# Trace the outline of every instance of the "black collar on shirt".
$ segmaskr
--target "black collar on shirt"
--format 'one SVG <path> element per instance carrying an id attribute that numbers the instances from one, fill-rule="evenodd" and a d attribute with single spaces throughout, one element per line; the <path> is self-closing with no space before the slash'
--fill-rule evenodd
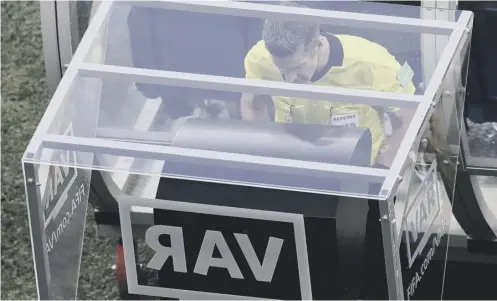
<path id="1" fill-rule="evenodd" d="M 314 74 L 312 78 L 311 77 L 311 82 L 315 82 L 319 80 L 329 72 L 332 67 L 338 67 L 343 65 L 344 55 L 343 46 L 338 38 L 334 35 L 326 32 L 322 32 L 322 35 L 327 38 L 330 46 L 330 55 L 327 63 L 325 67 L 320 71 Z"/>

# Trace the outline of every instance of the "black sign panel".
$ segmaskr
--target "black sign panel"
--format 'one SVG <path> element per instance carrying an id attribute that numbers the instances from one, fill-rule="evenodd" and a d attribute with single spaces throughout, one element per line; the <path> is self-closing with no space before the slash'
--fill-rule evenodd
<path id="1" fill-rule="evenodd" d="M 280 299 L 302 299 L 302 293 L 298 260 L 297 251 L 298 244 L 296 240 L 294 224 L 290 222 L 275 221 L 250 218 L 155 209 L 155 229 L 147 231 L 147 244 L 157 252 L 148 266 L 159 270 L 159 286 L 190 291 L 214 293 L 241 296 Z M 155 245 L 154 239 L 160 243 Z"/>

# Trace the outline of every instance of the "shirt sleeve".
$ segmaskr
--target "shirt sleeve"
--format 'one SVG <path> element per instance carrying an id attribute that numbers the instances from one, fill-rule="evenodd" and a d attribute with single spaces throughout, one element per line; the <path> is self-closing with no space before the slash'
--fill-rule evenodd
<path id="1" fill-rule="evenodd" d="M 398 93 L 405 93 L 413 95 L 415 93 L 416 89 L 414 84 L 411 79 L 405 86 L 401 85 L 398 78 L 399 73 L 402 67 L 392 55 L 391 59 L 383 62 L 374 66 L 375 79 L 374 88 L 378 91 Z M 400 109 L 397 107 L 389 107 L 387 111 L 394 112 Z"/>
<path id="2" fill-rule="evenodd" d="M 244 62 L 245 71 L 246 75 L 245 74 L 246 79 L 271 80 L 277 81 L 281 77 L 270 56 L 266 49 L 263 41 L 259 41 L 257 44 L 252 47 L 245 57 Z"/>
<path id="3" fill-rule="evenodd" d="M 246 80 L 247 79 L 261 79 L 261 73 L 258 67 L 258 64 L 254 58 L 253 47 L 247 54 L 244 61 L 245 73 Z"/>

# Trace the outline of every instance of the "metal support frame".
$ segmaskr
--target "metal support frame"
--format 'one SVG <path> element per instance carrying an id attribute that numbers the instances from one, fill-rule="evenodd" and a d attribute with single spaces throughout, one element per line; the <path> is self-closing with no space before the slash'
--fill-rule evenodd
<path id="1" fill-rule="evenodd" d="M 462 12 L 457 22 L 416 19 L 403 17 L 381 16 L 367 14 L 284 7 L 273 5 L 225 1 L 220 2 L 164 1 L 136 2 L 136 5 L 150 5 L 172 9 L 190 11 L 199 11 L 240 16 L 266 18 L 282 18 L 296 20 L 308 20 L 312 17 L 314 21 L 326 24 L 365 26 L 372 28 L 382 29 L 394 27 L 398 30 L 435 34 L 451 34 L 438 65 L 433 74 L 424 95 L 409 95 L 370 91 L 314 86 L 192 74 L 92 64 L 85 61 L 94 41 L 108 17 L 113 5 L 119 5 L 112 1 L 104 1 L 94 17 L 50 103 L 28 147 L 29 152 L 36 153 L 42 145 L 58 148 L 69 147 L 76 150 L 81 147 L 90 152 L 102 151 L 117 154 L 126 153 L 130 156 L 159 154 L 164 155 L 176 153 L 180 156 L 185 156 L 185 150 L 172 147 L 161 147 L 151 152 L 151 146 L 129 143 L 118 143 L 101 139 L 78 138 L 62 139 L 47 134 L 52 122 L 54 122 L 57 112 L 71 88 L 80 76 L 99 77 L 119 76 L 146 83 L 165 83 L 186 87 L 209 88 L 219 90 L 296 96 L 313 99 L 334 98 L 344 102 L 375 104 L 417 107 L 416 112 L 396 155 L 390 170 L 385 172 L 372 168 L 361 168 L 330 164 L 325 169 L 322 163 L 312 169 L 332 171 L 341 174 L 350 174 L 386 177 L 379 199 L 386 199 L 391 189 L 395 186 L 418 131 L 425 119 L 433 102 L 437 102 L 441 92 L 440 85 L 444 78 L 461 39 L 467 29 L 472 17 L 472 12 Z M 195 151 L 188 156 L 203 157 L 218 160 L 238 162 L 247 156 L 231 156 Z M 301 164 L 292 165 L 298 161 L 273 160 L 273 164 L 284 164 L 281 166 L 304 168 Z M 269 164 L 267 159 L 254 158 L 245 162 Z M 311 168 L 311 162 L 305 162 L 305 169 Z"/>
<path id="2" fill-rule="evenodd" d="M 78 22 L 71 22 L 72 18 L 77 18 L 76 1 L 61 1 L 51 0 L 49 1 L 40 1 L 40 12 L 46 73 L 47 77 L 48 87 L 51 92 L 55 91 L 65 71 L 66 67 L 71 61 L 74 49 L 76 49 L 79 36 Z"/>
<path id="3" fill-rule="evenodd" d="M 71 60 L 76 49 L 80 41 L 80 36 L 78 20 L 77 1 L 67 1 L 45 0 L 40 2 L 40 10 L 41 26 L 47 85 L 50 92 L 53 93 L 57 88 L 67 67 Z M 94 16 L 97 9 L 102 1 L 100 0 L 92 0 L 92 5 L 90 17 Z"/>
<path id="4" fill-rule="evenodd" d="M 56 20 L 57 24 L 57 34 L 59 42 L 58 47 L 59 47 L 59 51 L 61 67 L 62 75 L 70 62 L 73 54 L 73 50 L 77 47 L 78 26 L 78 22 L 71 22 L 71 20 L 77 12 L 76 11 L 76 1 L 54 1 L 56 6 L 57 12 Z"/>
<path id="5" fill-rule="evenodd" d="M 45 67 L 48 87 L 51 92 L 55 91 L 63 75 L 61 58 L 60 57 L 60 52 L 59 45 L 60 43 L 58 35 L 57 12 L 56 1 L 40 1 L 40 13 L 43 48 L 45 63 Z"/>

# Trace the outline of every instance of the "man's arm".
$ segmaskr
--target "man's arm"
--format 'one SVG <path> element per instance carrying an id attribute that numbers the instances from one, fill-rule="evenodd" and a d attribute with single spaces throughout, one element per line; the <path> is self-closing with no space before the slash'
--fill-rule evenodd
<path id="1" fill-rule="evenodd" d="M 385 112 L 391 111 L 391 117 L 396 119 L 397 122 L 393 122 L 391 135 L 388 136 L 383 147 L 380 151 L 377 162 L 389 167 L 390 167 L 403 139 L 415 113 L 415 109 L 403 108 L 385 108 Z M 412 80 L 409 81 L 403 85 L 398 81 L 399 68 L 387 68 L 378 68 L 376 87 L 379 91 L 414 94 L 416 89 Z M 395 60 L 395 65 L 400 66 Z"/>
<path id="2" fill-rule="evenodd" d="M 269 120 L 269 117 L 267 108 L 267 104 L 263 101 L 257 101 L 257 97 L 252 94 L 243 93 L 241 99 L 241 115 L 243 120 Z"/>
<path id="3" fill-rule="evenodd" d="M 398 126 L 393 127 L 393 131 L 391 135 L 387 137 L 387 138 L 377 158 L 377 163 L 390 167 L 396 155 L 401 143 L 404 138 L 409 125 L 414 115 L 415 111 L 416 110 L 410 109 L 401 108 L 392 114 L 396 114 L 400 122 Z"/>
<path id="4" fill-rule="evenodd" d="M 280 75 L 264 45 L 263 41 L 259 41 L 256 45 L 253 46 L 244 59 L 245 75 L 245 79 L 268 80 L 277 80 Z M 241 97 L 240 104 L 241 115 L 243 120 L 270 120 L 268 106 L 271 105 L 272 99 L 270 95 L 256 95 L 243 93 Z"/>

